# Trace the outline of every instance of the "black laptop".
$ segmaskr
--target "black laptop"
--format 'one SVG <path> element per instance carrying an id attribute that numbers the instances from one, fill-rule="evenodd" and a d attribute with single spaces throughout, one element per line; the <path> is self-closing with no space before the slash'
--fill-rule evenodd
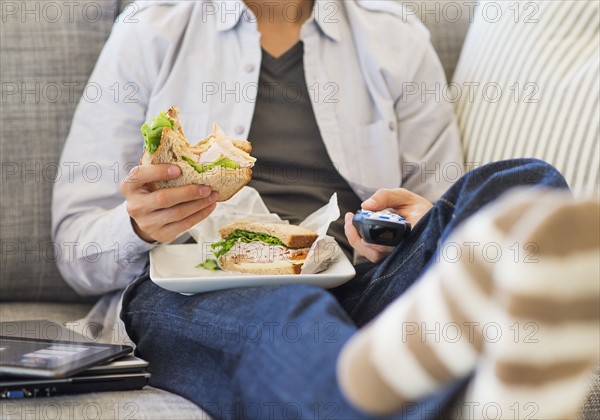
<path id="1" fill-rule="evenodd" d="M 71 377 L 63 378 L 41 378 L 0 376 L 0 399 L 14 399 L 44 397 L 67 394 L 74 394 L 92 392 L 133 390 L 142 388 L 148 384 L 150 374 L 143 370 L 149 364 L 138 357 L 128 356 L 104 365 L 96 366 Z"/>
<path id="2" fill-rule="evenodd" d="M 116 345 L 93 342 L 69 330 L 61 332 L 68 333 L 71 340 L 58 340 L 43 338 L 45 334 L 31 334 L 32 331 L 45 331 L 50 324 L 55 331 L 58 325 L 45 320 L 35 320 L 16 323 L 0 323 L 0 333 L 9 335 L 0 335 L 0 399 L 15 399 L 78 393 L 140 389 L 148 383 L 150 375 L 145 369 L 149 363 L 131 355 L 132 347 L 123 345 Z"/>

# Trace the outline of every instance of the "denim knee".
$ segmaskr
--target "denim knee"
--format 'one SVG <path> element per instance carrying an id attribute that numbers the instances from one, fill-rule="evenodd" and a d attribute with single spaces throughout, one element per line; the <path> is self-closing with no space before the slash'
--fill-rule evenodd
<path id="1" fill-rule="evenodd" d="M 544 161 L 533 158 L 519 158 L 494 162 L 483 166 L 469 173 L 468 178 L 470 178 L 468 184 L 474 184 L 481 187 L 485 186 L 495 189 L 500 193 L 514 187 L 525 186 L 538 186 L 542 187 L 566 189 L 568 185 L 564 178 L 556 168 Z"/>
<path id="2" fill-rule="evenodd" d="M 264 316 L 274 320 L 276 319 L 284 322 L 292 320 L 296 321 L 311 320 L 317 317 L 319 313 L 326 313 L 330 315 L 334 315 L 345 321 L 351 322 L 348 314 L 344 311 L 339 303 L 331 293 L 317 286 L 301 284 L 291 284 L 289 285 L 277 286 L 262 288 L 264 292 L 263 296 L 257 303 L 265 306 L 264 311 Z"/>

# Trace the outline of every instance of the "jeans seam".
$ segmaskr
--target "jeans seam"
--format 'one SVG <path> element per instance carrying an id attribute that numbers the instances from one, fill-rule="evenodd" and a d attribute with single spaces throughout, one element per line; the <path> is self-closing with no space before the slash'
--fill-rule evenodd
<path id="1" fill-rule="evenodd" d="M 387 274 L 383 276 L 379 277 L 376 278 L 371 281 L 367 289 L 383 280 L 387 279 L 392 276 L 400 270 L 405 264 L 405 262 L 412 258 L 415 254 L 423 248 L 423 243 L 420 243 L 403 261 L 402 263 L 397 266 L 394 270 Z"/>
<path id="2" fill-rule="evenodd" d="M 144 310 L 142 311 L 130 311 L 124 312 L 128 315 L 146 314 L 151 315 L 164 315 L 181 320 L 185 321 L 186 322 L 190 322 L 197 325 L 202 325 L 202 324 L 195 321 L 195 320 L 180 316 L 167 312 L 161 312 Z"/>
<path id="3" fill-rule="evenodd" d="M 456 208 L 456 205 L 450 201 L 442 197 L 438 200 L 445 204 L 449 206 L 454 209 Z"/>
<path id="4" fill-rule="evenodd" d="M 146 311 L 129 311 L 125 313 L 129 316 L 140 315 L 155 315 L 170 317 L 197 325 L 203 325 L 198 323 L 194 320 L 166 312 Z M 226 352 L 223 348 L 222 350 L 228 354 L 237 355 L 236 353 Z M 247 343 L 242 344 L 245 346 Z"/>

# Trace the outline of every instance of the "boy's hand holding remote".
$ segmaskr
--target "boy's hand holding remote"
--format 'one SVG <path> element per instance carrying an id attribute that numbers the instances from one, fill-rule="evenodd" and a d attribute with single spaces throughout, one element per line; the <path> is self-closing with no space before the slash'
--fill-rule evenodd
<path id="1" fill-rule="evenodd" d="M 399 188 L 397 189 L 380 189 L 373 196 L 362 203 L 362 209 L 370 211 L 377 212 L 389 209 L 402 216 L 414 227 L 418 222 L 433 206 L 429 201 L 422 197 L 405 189 Z M 354 216 L 353 212 L 345 214 L 345 233 L 352 247 L 361 255 L 365 257 L 374 263 L 378 262 L 392 252 L 393 247 L 370 244 L 363 240 L 352 223 Z"/>

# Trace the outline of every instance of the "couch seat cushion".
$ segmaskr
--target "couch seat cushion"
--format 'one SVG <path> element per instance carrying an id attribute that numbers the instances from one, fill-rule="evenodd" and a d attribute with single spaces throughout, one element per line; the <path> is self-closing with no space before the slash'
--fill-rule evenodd
<path id="1" fill-rule="evenodd" d="M 83 318 L 91 308 L 92 304 L 66 303 L 33 303 L 11 302 L 9 303 L 2 303 L 0 306 L 0 322 L 20 321 L 25 320 L 46 319 L 63 325 L 69 321 L 74 321 Z"/>
<path id="2" fill-rule="evenodd" d="M 60 419 L 64 420 L 79 419 L 202 419 L 209 419 L 208 415 L 194 404 L 187 400 L 171 393 L 148 386 L 139 391 L 93 393 L 46 398 L 5 401 L 0 401 L 0 418 L 7 420 L 27 419 Z"/>

